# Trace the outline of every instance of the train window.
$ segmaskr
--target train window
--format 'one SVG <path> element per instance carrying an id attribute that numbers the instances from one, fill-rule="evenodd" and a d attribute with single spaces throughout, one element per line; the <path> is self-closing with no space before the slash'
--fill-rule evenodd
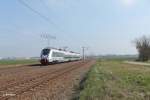
<path id="1" fill-rule="evenodd" d="M 50 49 L 43 49 L 42 54 L 44 55 L 48 55 L 50 51 Z"/>
<path id="2" fill-rule="evenodd" d="M 52 56 L 55 57 L 64 57 L 64 54 L 59 52 L 53 52 Z"/>
<path id="3" fill-rule="evenodd" d="M 57 53 L 55 52 L 53 52 L 52 55 L 53 57 L 57 57 Z"/>

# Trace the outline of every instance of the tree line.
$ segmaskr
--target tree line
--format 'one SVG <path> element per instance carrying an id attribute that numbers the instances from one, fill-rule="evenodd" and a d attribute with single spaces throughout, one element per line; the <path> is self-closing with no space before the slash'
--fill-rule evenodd
<path id="1" fill-rule="evenodd" d="M 136 48 L 139 54 L 138 59 L 138 61 L 146 61 L 150 60 L 150 37 L 146 36 L 142 36 L 142 37 L 135 39 L 134 44 L 135 42 Z"/>

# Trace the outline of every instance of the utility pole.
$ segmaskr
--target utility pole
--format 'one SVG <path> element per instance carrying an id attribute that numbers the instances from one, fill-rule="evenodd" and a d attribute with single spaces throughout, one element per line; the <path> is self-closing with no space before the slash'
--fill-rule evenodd
<path id="1" fill-rule="evenodd" d="M 82 50 L 82 58 L 84 62 L 85 60 L 85 50 L 89 49 L 87 48 L 89 47 L 84 47 L 83 45 Z"/>
<path id="2" fill-rule="evenodd" d="M 48 48 L 50 45 L 50 40 L 55 39 L 56 39 L 56 37 L 49 34 L 41 34 L 41 38 L 43 38 L 48 41 L 47 42 Z"/>

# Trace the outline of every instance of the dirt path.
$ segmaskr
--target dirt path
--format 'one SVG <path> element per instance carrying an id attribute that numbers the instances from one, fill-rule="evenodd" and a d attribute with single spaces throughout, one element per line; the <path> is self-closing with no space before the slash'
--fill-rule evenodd
<path id="1" fill-rule="evenodd" d="M 71 85 L 75 83 L 72 81 L 73 77 L 75 77 L 79 75 L 80 78 L 82 76 L 78 73 L 80 72 L 81 74 L 88 69 L 95 61 L 93 61 L 89 60 L 89 61 L 82 62 L 82 61 L 73 62 L 60 64 L 55 65 L 43 66 L 42 67 L 38 65 L 36 66 L 26 66 L 18 68 L 6 69 L 0 70 L 1 74 L 0 79 L 0 100 L 9 100 L 7 99 L 13 100 L 11 99 L 18 100 L 25 100 L 30 97 L 31 98 L 27 100 L 33 100 L 34 97 L 39 98 L 43 97 L 40 92 L 38 91 L 43 91 L 42 94 L 45 95 L 44 97 L 50 97 L 50 98 L 46 100 L 50 100 L 55 93 L 55 97 L 58 91 L 59 93 L 64 94 L 63 92 L 66 89 L 60 90 L 62 89 L 57 89 L 55 88 L 65 86 L 65 88 L 68 89 L 69 85 L 68 82 Z M 43 92 L 48 91 L 50 91 L 49 92 L 45 93 Z M 46 96 L 47 93 L 50 95 L 48 96 Z M 65 78 L 64 80 L 61 79 Z M 59 99 L 58 98 L 54 98 L 57 99 Z M 64 85 L 67 84 L 68 84 L 68 85 Z"/>
<path id="2" fill-rule="evenodd" d="M 125 61 L 124 63 L 130 64 L 139 65 L 150 66 L 150 63 L 137 62 L 131 61 Z"/>

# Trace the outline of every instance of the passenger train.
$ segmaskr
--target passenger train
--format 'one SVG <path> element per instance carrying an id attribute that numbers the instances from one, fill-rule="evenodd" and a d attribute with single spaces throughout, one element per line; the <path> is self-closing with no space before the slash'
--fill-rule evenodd
<path id="1" fill-rule="evenodd" d="M 74 61 L 81 60 L 81 55 L 78 53 L 73 52 L 60 49 L 50 48 L 45 48 L 41 51 L 41 55 L 40 60 L 41 64 L 45 65 L 51 63 L 56 63 L 63 62 Z"/>

